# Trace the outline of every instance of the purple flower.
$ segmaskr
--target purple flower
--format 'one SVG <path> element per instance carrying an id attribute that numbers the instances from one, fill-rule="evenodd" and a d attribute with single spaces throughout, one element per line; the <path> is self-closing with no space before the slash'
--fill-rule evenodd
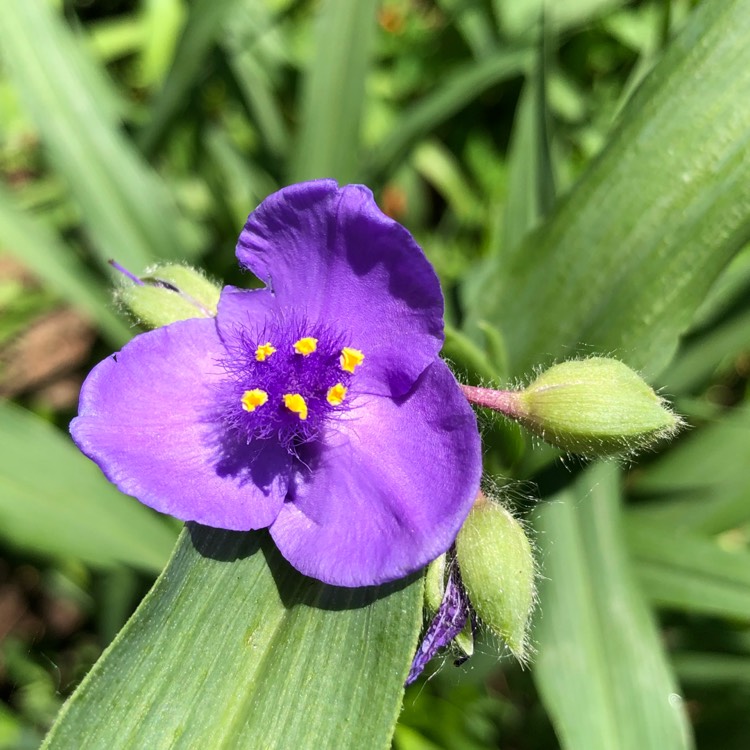
<path id="1" fill-rule="evenodd" d="M 301 572 L 331 584 L 349 586 L 378 584 L 413 573 L 451 545 L 477 494 L 481 467 L 480 443 L 474 415 L 447 366 L 437 357 L 443 340 L 443 300 L 436 275 L 409 232 L 378 210 L 369 189 L 322 180 L 291 186 L 268 197 L 248 219 L 237 246 L 238 261 L 267 284 L 260 290 L 223 289 L 216 318 L 183 320 L 141 335 L 93 369 L 82 389 L 79 414 L 70 427 L 75 442 L 121 490 L 163 513 L 231 531 L 267 528 L 284 557 Z"/>

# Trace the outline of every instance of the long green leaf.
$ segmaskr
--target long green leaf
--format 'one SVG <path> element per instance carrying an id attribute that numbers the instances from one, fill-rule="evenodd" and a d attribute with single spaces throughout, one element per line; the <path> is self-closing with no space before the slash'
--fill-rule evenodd
<path id="1" fill-rule="evenodd" d="M 311 65 L 306 74 L 303 87 L 301 109 L 301 128 L 291 169 L 292 182 L 315 178 L 332 177 L 344 183 L 359 178 L 360 123 L 365 99 L 366 82 L 376 27 L 375 16 L 378 0 L 323 0 L 316 28 L 316 46 Z"/>
<path id="2" fill-rule="evenodd" d="M 745 404 L 731 410 L 720 418 L 688 433 L 675 445 L 641 470 L 633 474 L 631 487 L 634 492 L 650 497 L 650 502 L 638 503 L 629 513 L 634 517 L 664 525 L 668 528 L 712 534 L 721 532 L 747 523 L 750 517 L 750 408 Z"/>
<path id="3" fill-rule="evenodd" d="M 94 248 L 103 264 L 113 256 L 137 273 L 156 258 L 180 258 L 195 252 L 196 236 L 186 229 L 165 187 L 114 125 L 112 114 L 102 110 L 95 94 L 86 83 L 92 79 L 91 63 L 51 5 L 43 0 L 9 0 L 4 3 L 0 37 L 5 65 L 38 129 L 52 161 L 66 181 L 81 210 L 82 220 L 94 241 Z"/>
<path id="4" fill-rule="evenodd" d="M 218 128 L 209 128 L 205 135 L 205 147 L 212 160 L 212 166 L 219 175 L 220 183 L 218 199 L 224 200 L 230 208 L 236 226 L 242 226 L 250 208 L 256 206 L 268 195 L 278 189 L 271 177 L 254 164 L 244 159 L 243 155 L 231 141 L 225 130 Z"/>
<path id="5" fill-rule="evenodd" d="M 746 687 L 750 682 L 750 657 L 744 655 L 691 652 L 682 652 L 674 656 L 675 670 L 681 681 L 703 685 L 714 685 L 724 683 L 732 683 Z"/>
<path id="6" fill-rule="evenodd" d="M 547 22 L 552 24 L 561 31 L 580 24 L 591 24 L 602 14 L 624 4 L 624 0 L 569 0 L 565 2 L 549 3 L 544 0 L 493 0 L 498 19 L 507 33 L 517 35 L 529 30 L 539 19 L 544 11 L 547 15 Z"/>
<path id="7" fill-rule="evenodd" d="M 750 484 L 725 484 L 718 482 L 714 487 L 676 493 L 672 495 L 661 496 L 649 502 L 641 502 L 629 511 L 629 515 L 647 522 L 654 522 L 665 525 L 673 530 L 687 531 L 711 535 L 734 529 L 747 523 L 750 518 Z M 711 472 L 711 463 L 709 459 L 704 465 L 705 471 Z"/>
<path id="8" fill-rule="evenodd" d="M 505 207 L 502 256 L 514 253 L 527 233 L 545 217 L 553 207 L 555 196 L 555 185 L 550 152 L 546 90 L 545 28 L 541 26 L 536 65 L 526 80 L 516 112 L 509 151 L 508 166 L 508 197 Z"/>
<path id="9" fill-rule="evenodd" d="M 651 600 L 659 605 L 702 614 L 719 615 L 735 619 L 750 621 L 750 553 L 743 551 L 729 551 L 721 548 L 712 540 L 693 533 L 675 532 L 672 525 L 631 518 L 626 527 L 629 547 L 637 564 L 636 569 L 645 591 Z"/>
<path id="10" fill-rule="evenodd" d="M 265 4 L 254 2 L 244 2 L 227 18 L 222 44 L 245 105 L 267 148 L 276 158 L 287 159 L 289 154 L 290 137 L 277 92 L 278 82 L 281 77 L 281 59 L 286 51 L 284 40 L 279 31 L 277 19 Z"/>
<path id="11" fill-rule="evenodd" d="M 465 227 L 481 225 L 483 218 L 481 208 L 481 199 L 462 170 L 461 164 L 450 151 L 437 139 L 426 139 L 415 148 L 411 160 L 416 172 L 442 196 L 460 223 Z"/>
<path id="12" fill-rule="evenodd" d="M 157 83 L 163 83 L 171 63 L 185 14 L 184 5 L 178 0 L 145 0 L 141 5 L 141 16 L 144 27 L 144 39 L 140 50 L 139 71 L 139 80 L 142 85 L 150 88 Z"/>
<path id="13" fill-rule="evenodd" d="M 178 42 L 171 68 L 152 109 L 150 121 L 141 133 L 138 140 L 142 149 L 147 153 L 153 153 L 166 135 L 168 128 L 200 81 L 210 49 L 215 43 L 229 12 L 239 0 L 198 0 L 189 6 L 190 12 L 182 34 Z"/>
<path id="14" fill-rule="evenodd" d="M 731 411 L 719 420 L 687 434 L 679 443 L 666 452 L 634 478 L 634 487 L 641 492 L 657 493 L 661 492 L 672 493 L 689 490 L 714 489 L 719 486 L 748 486 L 750 482 L 750 405 L 746 404 Z"/>
<path id="15" fill-rule="evenodd" d="M 438 0 L 438 5 L 460 32 L 475 58 L 480 59 L 486 57 L 496 51 L 498 45 L 497 30 L 489 10 L 478 3 L 468 3 L 463 0 Z"/>
<path id="16" fill-rule="evenodd" d="M 6 189 L 0 186 L 0 242 L 3 248 L 10 251 L 61 297 L 82 311 L 88 314 L 113 345 L 121 345 L 131 337 L 128 327 L 112 308 L 110 296 L 104 291 L 103 282 L 95 278 L 69 247 L 64 245 L 50 229 L 40 221 L 21 212 Z"/>
<path id="17" fill-rule="evenodd" d="M 734 258 L 713 286 L 700 307 L 697 311 L 693 323 L 696 329 L 704 329 L 728 316 L 739 303 L 747 304 L 750 287 L 750 245 Z"/>
<path id="18" fill-rule="evenodd" d="M 686 392 L 704 384 L 714 372 L 723 367 L 725 371 L 730 369 L 737 357 L 746 351 L 750 337 L 750 311 L 744 310 L 706 331 L 691 338 L 680 352 L 675 361 L 659 379 L 667 384 L 671 392 Z"/>
<path id="19" fill-rule="evenodd" d="M 103 477 L 97 468 L 74 447 L 70 439 L 36 416 L 10 403 L 0 403 L 0 535 L 12 545 L 43 555 L 75 558 L 96 566 L 110 567 L 121 562 L 154 573 L 162 568 L 174 543 L 175 534 L 165 522 L 136 501 L 119 493 Z"/>
<path id="20" fill-rule="evenodd" d="M 437 127 L 493 86 L 503 81 L 517 76 L 527 68 L 533 59 L 533 50 L 525 47 L 504 49 L 477 63 L 459 68 L 422 99 L 404 112 L 393 128 L 388 137 L 375 147 L 368 159 L 366 167 L 368 178 L 375 178 L 388 172 L 395 167 L 409 149 L 423 136 L 434 131 Z"/>
<path id="21" fill-rule="evenodd" d="M 653 376 L 670 361 L 679 340 L 714 280 L 750 236 L 750 111 L 750 0 L 729 0 L 699 5 L 690 22 L 631 99 L 607 147 L 544 226 L 527 238 L 522 251 L 508 262 L 498 260 L 484 279 L 482 289 L 468 300 L 474 320 L 488 320 L 501 327 L 507 336 L 513 375 L 528 373 L 540 360 L 573 355 L 576 351 L 612 353 Z"/>
<path id="22" fill-rule="evenodd" d="M 145 601 L 63 710 L 44 746 L 47 750 L 200 748 L 215 750 L 235 748 L 292 749 L 387 748 L 402 699 L 405 678 L 421 624 L 422 580 L 418 579 L 378 588 L 346 589 L 331 587 L 301 576 L 281 558 L 266 533 L 236 533 L 193 526 L 184 533 L 172 561 Z"/>
<path id="23" fill-rule="evenodd" d="M 640 750 L 644 748 L 687 748 L 692 746 L 683 708 L 650 613 L 637 589 L 620 535 L 619 482 L 617 467 L 601 463 L 582 475 L 573 487 L 553 497 L 540 511 L 536 525 L 543 547 L 539 615 L 534 635 L 539 650 L 533 674 L 563 747 L 567 750 Z"/>

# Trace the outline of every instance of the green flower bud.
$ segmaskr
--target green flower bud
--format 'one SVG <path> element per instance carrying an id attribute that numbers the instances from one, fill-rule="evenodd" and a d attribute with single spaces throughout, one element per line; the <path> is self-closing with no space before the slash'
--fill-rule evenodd
<path id="1" fill-rule="evenodd" d="M 434 615 L 438 610 L 443 598 L 445 588 L 446 556 L 444 553 L 434 560 L 428 565 L 425 578 L 424 601 L 424 605 L 430 617 Z"/>
<path id="2" fill-rule="evenodd" d="M 178 264 L 169 264 L 151 268 L 143 278 L 139 279 L 128 272 L 123 271 L 127 277 L 133 279 L 134 283 L 124 285 L 117 291 L 117 297 L 144 326 L 154 328 L 185 319 L 215 316 L 221 288 L 212 283 L 198 270 Z"/>
<path id="3" fill-rule="evenodd" d="M 528 657 L 528 627 L 535 600 L 535 568 L 531 545 L 520 523 L 502 506 L 480 496 L 460 531 L 456 541 L 456 551 L 462 582 L 474 610 L 486 627 L 503 639 L 515 657 L 522 662 Z"/>
<path id="4" fill-rule="evenodd" d="M 638 374 L 618 360 L 607 358 L 591 358 L 564 362 L 554 366 L 543 373 L 523 391 L 514 394 L 514 418 L 544 441 L 568 451 L 586 455 L 601 455 L 636 452 L 661 438 L 672 435 L 681 426 L 681 420 L 667 408 L 666 404 Z"/>
<path id="5" fill-rule="evenodd" d="M 471 620 L 470 618 L 461 632 L 456 637 L 454 640 L 455 645 L 461 653 L 461 655 L 467 659 L 474 655 L 474 638 Z"/>

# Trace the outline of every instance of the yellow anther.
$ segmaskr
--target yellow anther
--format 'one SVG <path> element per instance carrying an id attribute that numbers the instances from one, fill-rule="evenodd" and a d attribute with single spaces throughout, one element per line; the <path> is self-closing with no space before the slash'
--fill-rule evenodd
<path id="1" fill-rule="evenodd" d="M 299 394 L 286 394 L 283 396 L 284 406 L 292 412 L 298 414 L 300 420 L 306 420 L 308 415 L 308 408 L 305 399 Z"/>
<path id="2" fill-rule="evenodd" d="M 269 342 L 259 345 L 256 350 L 255 355 L 256 360 L 260 362 L 264 361 L 276 352 L 276 348 Z"/>
<path id="3" fill-rule="evenodd" d="M 340 383 L 338 383 L 327 390 L 327 399 L 328 403 L 334 406 L 340 405 L 343 401 L 346 395 L 347 389 Z"/>
<path id="4" fill-rule="evenodd" d="M 251 390 L 245 391 L 241 399 L 242 407 L 245 411 L 252 412 L 258 407 L 264 405 L 268 400 L 268 394 L 261 389 L 253 389 Z"/>
<path id="5" fill-rule="evenodd" d="M 294 348 L 297 353 L 302 355 L 307 356 L 316 351 L 318 340 L 313 337 L 303 337 L 294 343 Z"/>
<path id="6" fill-rule="evenodd" d="M 362 363 L 365 357 L 362 351 L 348 347 L 344 347 L 341 352 L 340 361 L 340 365 L 343 370 L 348 372 L 353 373 L 356 367 Z"/>

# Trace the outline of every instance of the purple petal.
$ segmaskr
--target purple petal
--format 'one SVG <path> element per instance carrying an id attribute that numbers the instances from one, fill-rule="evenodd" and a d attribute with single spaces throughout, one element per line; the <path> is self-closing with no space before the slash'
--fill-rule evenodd
<path id="1" fill-rule="evenodd" d="M 284 557 L 302 573 L 331 584 L 349 587 L 376 584 L 403 577 L 428 563 L 449 548 L 472 505 L 478 489 L 481 470 L 481 454 L 475 417 L 446 365 L 439 359 L 425 371 L 411 392 L 400 400 L 364 395 L 354 400 L 350 411 L 325 433 L 322 443 L 311 446 L 300 455 L 302 467 L 290 486 L 289 502 L 284 505 L 270 531 Z"/>
<path id="2" fill-rule="evenodd" d="M 225 344 L 231 346 L 237 340 L 239 332 L 246 330 L 254 331 L 263 329 L 267 322 L 278 317 L 278 303 L 271 293 L 265 289 L 246 290 L 231 286 L 225 286 L 222 291 L 218 305 L 218 312 L 216 323 L 219 334 Z"/>
<path id="3" fill-rule="evenodd" d="M 191 319 L 139 335 L 116 354 L 100 363 L 87 378 L 82 389 L 78 417 L 71 423 L 71 434 L 81 450 L 99 465 L 107 477 L 124 492 L 134 496 L 147 505 L 181 519 L 230 530 L 246 530 L 266 527 L 275 519 L 287 490 L 290 460 L 288 453 L 276 443 L 240 443 L 228 437 L 216 415 L 216 386 L 224 372 L 217 362 L 226 354 L 213 320 Z"/>
<path id="4" fill-rule="evenodd" d="M 351 338 L 349 346 L 362 350 L 367 358 L 358 376 L 369 392 L 403 395 L 439 353 L 443 338 L 443 299 L 435 272 L 407 230 L 379 210 L 369 189 L 355 184 L 340 188 L 331 179 L 293 185 L 270 196 L 250 215 L 237 243 L 237 259 L 265 282 L 282 309 L 288 307 L 314 323 L 340 326 Z"/>
<path id="5" fill-rule="evenodd" d="M 405 685 L 410 685 L 418 678 L 428 663 L 438 652 L 460 634 L 465 626 L 470 613 L 469 601 L 461 584 L 455 564 L 450 570 L 443 598 L 440 606 L 426 633 L 414 658 Z"/>

